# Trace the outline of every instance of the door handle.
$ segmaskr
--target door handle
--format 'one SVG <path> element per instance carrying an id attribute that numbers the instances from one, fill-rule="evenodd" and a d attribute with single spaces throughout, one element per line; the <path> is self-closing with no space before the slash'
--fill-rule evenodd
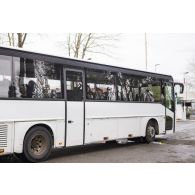
<path id="1" fill-rule="evenodd" d="M 68 120 L 68 124 L 71 124 L 75 121 L 70 120 Z"/>

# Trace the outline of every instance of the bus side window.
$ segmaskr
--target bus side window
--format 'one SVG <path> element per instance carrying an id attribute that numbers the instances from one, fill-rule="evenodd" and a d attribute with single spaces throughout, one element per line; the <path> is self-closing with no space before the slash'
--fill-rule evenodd
<path id="1" fill-rule="evenodd" d="M 86 83 L 87 87 L 86 94 L 86 98 L 89 100 L 99 100 L 112 101 L 116 101 L 116 97 L 115 82 L 115 78 L 114 74 L 108 71 L 90 70 L 89 68 L 86 72 Z"/>
<path id="2" fill-rule="evenodd" d="M 70 71 L 66 71 L 66 89 L 67 97 L 67 101 L 82 101 L 83 99 L 83 89 L 82 72 Z"/>
<path id="3" fill-rule="evenodd" d="M 13 89 L 11 85 L 11 69 L 12 61 L 12 57 L 0 55 L 0 97 L 3 98 L 13 97 L 13 92 L 12 94 Z"/>
<path id="4" fill-rule="evenodd" d="M 14 78 L 13 77 L 14 85 L 16 91 L 15 93 L 15 97 L 20 98 L 44 99 L 58 99 L 63 98 L 62 87 L 61 74 L 62 76 L 62 68 L 61 68 L 57 65 L 48 62 L 37 60 L 27 59 L 14 57 L 14 69 L 13 67 L 14 73 L 13 72 Z"/>
<path id="5" fill-rule="evenodd" d="M 122 101 L 132 102 L 133 101 L 139 101 L 139 78 L 131 75 L 126 74 L 119 72 L 117 76 L 117 89 L 118 93 L 117 100 Z"/>
<path id="6" fill-rule="evenodd" d="M 141 94 L 141 101 L 146 102 L 161 102 L 161 82 L 154 77 L 147 77 L 143 79 L 142 78 Z"/>

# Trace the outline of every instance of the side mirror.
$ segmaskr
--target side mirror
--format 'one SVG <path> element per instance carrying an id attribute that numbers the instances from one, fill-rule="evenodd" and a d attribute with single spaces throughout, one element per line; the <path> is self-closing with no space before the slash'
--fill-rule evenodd
<path id="1" fill-rule="evenodd" d="M 174 83 L 174 87 L 179 86 L 180 88 L 180 94 L 183 94 L 184 90 L 184 84 L 182 83 Z"/>

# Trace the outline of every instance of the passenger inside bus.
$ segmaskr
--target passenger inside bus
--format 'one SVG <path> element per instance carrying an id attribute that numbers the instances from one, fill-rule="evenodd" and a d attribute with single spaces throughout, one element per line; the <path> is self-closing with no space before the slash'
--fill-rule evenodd
<path id="1" fill-rule="evenodd" d="M 36 83 L 32 80 L 31 79 L 27 85 L 27 98 L 32 98 L 34 94 L 35 90 L 35 87 Z"/>
<path id="2" fill-rule="evenodd" d="M 144 101 L 147 102 L 154 102 L 154 98 L 152 92 L 148 89 L 147 88 L 144 94 Z"/>
<path id="3" fill-rule="evenodd" d="M 87 85 L 87 99 L 94 99 L 94 94 L 89 85 Z"/>

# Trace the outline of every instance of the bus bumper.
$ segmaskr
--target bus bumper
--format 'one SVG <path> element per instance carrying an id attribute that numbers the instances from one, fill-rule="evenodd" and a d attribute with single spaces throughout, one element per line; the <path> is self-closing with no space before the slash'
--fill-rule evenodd
<path id="1" fill-rule="evenodd" d="M 4 149 L 1 149 L 0 147 L 0 155 L 4 153 Z"/>
<path id="2" fill-rule="evenodd" d="M 6 150 L 8 149 L 4 148 L 0 148 L 0 156 L 3 156 L 11 154 L 12 152 Z"/>

